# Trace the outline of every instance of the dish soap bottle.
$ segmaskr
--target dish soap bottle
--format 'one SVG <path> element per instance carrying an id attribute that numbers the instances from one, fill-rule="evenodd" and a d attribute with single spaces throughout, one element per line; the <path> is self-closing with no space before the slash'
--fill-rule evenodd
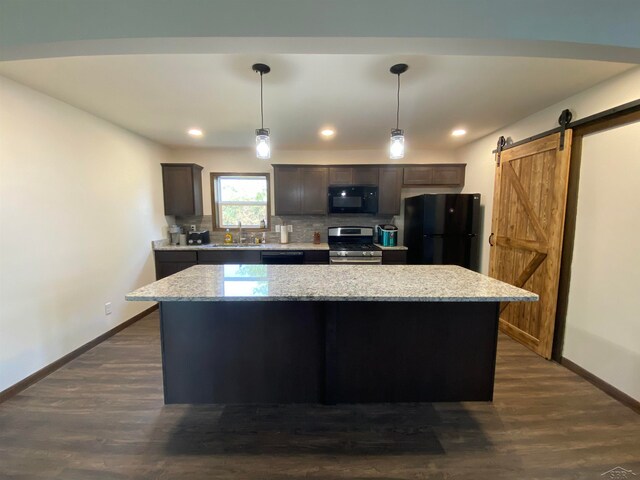
<path id="1" fill-rule="evenodd" d="M 224 242 L 225 244 L 229 244 L 233 243 L 233 236 L 229 229 L 226 229 L 226 231 L 224 237 Z"/>

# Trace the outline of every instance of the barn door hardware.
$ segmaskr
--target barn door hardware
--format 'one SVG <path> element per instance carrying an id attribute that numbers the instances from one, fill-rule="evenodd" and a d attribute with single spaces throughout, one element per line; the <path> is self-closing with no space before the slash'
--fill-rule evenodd
<path id="1" fill-rule="evenodd" d="M 570 123 L 572 119 L 572 114 L 570 110 L 566 109 L 562 111 L 562 112 L 558 120 L 558 122 L 561 128 L 560 133 L 560 138 L 559 149 L 560 151 L 564 150 L 565 131 L 567 127 Z"/>
<path id="2" fill-rule="evenodd" d="M 497 142 L 497 146 L 495 151 L 496 155 L 495 160 L 498 167 L 500 164 L 500 158 L 502 150 L 503 150 L 506 145 L 506 139 L 504 136 L 500 136 Z"/>

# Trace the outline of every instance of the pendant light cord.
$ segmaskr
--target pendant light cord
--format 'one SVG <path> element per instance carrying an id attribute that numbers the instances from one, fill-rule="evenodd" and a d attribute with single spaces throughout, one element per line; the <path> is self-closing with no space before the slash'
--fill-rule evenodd
<path id="1" fill-rule="evenodd" d="M 264 129 L 264 125 L 263 106 L 263 74 L 264 73 L 260 72 L 260 87 L 261 107 L 261 129 Z"/>
<path id="2" fill-rule="evenodd" d="M 399 121 L 400 101 L 400 74 L 398 74 L 397 77 L 397 102 L 396 129 L 400 128 L 399 127 Z"/>

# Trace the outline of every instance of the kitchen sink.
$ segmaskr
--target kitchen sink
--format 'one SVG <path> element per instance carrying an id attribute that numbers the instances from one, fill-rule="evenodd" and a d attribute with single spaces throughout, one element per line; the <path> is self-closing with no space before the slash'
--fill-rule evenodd
<path id="1" fill-rule="evenodd" d="M 224 244 L 212 244 L 202 245 L 202 247 L 219 248 L 217 247 L 232 248 L 257 248 L 264 247 L 264 244 L 226 244 L 222 243 Z"/>

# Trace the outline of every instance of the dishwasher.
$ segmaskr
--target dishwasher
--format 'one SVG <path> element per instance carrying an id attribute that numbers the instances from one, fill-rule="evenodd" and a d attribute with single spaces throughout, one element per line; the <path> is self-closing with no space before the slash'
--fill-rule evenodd
<path id="1" fill-rule="evenodd" d="M 261 264 L 303 264 L 304 256 L 304 251 L 262 251 L 261 254 Z"/>

